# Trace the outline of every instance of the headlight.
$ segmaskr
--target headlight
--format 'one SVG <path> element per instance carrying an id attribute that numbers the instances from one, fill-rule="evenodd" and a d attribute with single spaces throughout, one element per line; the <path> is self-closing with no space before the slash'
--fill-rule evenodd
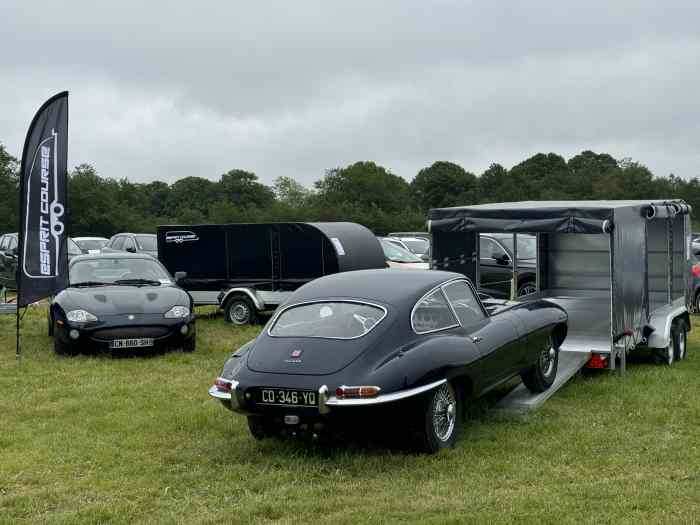
<path id="1" fill-rule="evenodd" d="M 91 313 L 81 309 L 77 310 L 69 311 L 66 315 L 67 320 L 73 322 L 87 322 L 96 321 L 99 319 Z"/>
<path id="2" fill-rule="evenodd" d="M 164 318 L 184 318 L 190 316 L 190 311 L 188 307 L 182 306 L 174 306 L 168 311 L 164 314 Z"/>

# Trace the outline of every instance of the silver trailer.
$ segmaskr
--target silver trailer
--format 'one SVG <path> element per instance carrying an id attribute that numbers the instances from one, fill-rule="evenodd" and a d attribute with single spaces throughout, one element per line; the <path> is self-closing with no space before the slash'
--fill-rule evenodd
<path id="1" fill-rule="evenodd" d="M 651 200 L 647 201 L 540 201 L 490 204 L 430 210 L 428 228 L 433 235 L 433 267 L 460 272 L 479 284 L 479 233 L 495 232 L 512 233 L 517 248 L 517 234 L 535 234 L 537 239 L 536 293 L 518 299 L 545 298 L 561 305 L 569 314 L 568 336 L 561 348 L 561 359 L 573 369 L 565 373 L 564 381 L 583 365 L 625 372 L 627 354 L 639 348 L 651 348 L 658 360 L 669 364 L 685 356 L 686 333 L 691 328 L 688 310 L 692 302 L 692 277 L 690 271 L 690 208 L 683 200 Z M 518 256 L 514 254 L 511 290 L 518 290 Z M 493 308 L 508 307 L 504 303 Z"/>

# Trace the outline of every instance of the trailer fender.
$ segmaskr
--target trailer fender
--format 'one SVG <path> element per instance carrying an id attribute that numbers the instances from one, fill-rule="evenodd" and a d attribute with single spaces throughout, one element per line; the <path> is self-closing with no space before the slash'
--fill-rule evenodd
<path id="1" fill-rule="evenodd" d="M 219 306 L 223 308 L 227 300 L 234 295 L 238 294 L 242 294 L 247 296 L 251 300 L 258 311 L 261 311 L 265 309 L 265 305 L 263 301 L 259 298 L 255 292 L 249 288 L 240 287 L 236 287 L 224 291 L 219 302 Z"/>
<path id="2" fill-rule="evenodd" d="M 680 317 L 685 321 L 690 330 L 689 316 L 686 306 L 678 306 L 680 307 L 664 309 L 660 312 L 655 312 L 648 323 L 650 327 L 654 329 L 648 337 L 647 346 L 650 348 L 664 348 L 668 346 L 671 335 L 671 327 L 674 320 Z"/>

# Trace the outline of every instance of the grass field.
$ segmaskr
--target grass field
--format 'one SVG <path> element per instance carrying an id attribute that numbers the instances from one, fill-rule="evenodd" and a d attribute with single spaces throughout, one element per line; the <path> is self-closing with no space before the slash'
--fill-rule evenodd
<path id="1" fill-rule="evenodd" d="M 507 418 L 484 414 L 469 421 L 456 448 L 430 457 L 354 443 L 328 448 L 287 441 L 253 441 L 244 423 L 208 397 L 206 392 L 228 353 L 255 334 L 255 329 L 233 329 L 220 318 L 198 320 L 198 348 L 194 354 L 173 353 L 146 358 L 54 357 L 46 332 L 45 311 L 34 307 L 23 320 L 23 360 L 17 364 L 14 355 L 14 317 L 0 317 L 0 523 L 333 523 L 549 523 L 574 522 L 605 523 L 662 522 L 685 523 L 700 522 L 700 333 L 692 333 L 689 359 L 669 369 L 648 364 L 630 365 L 625 379 L 607 374 L 576 378 L 537 412 L 525 417 Z"/>

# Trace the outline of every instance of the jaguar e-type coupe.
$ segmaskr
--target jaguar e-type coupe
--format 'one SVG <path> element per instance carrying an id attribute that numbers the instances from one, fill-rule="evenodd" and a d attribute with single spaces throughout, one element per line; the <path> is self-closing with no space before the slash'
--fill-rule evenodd
<path id="1" fill-rule="evenodd" d="M 176 284 L 171 276 L 158 260 L 146 254 L 113 252 L 103 254 L 81 255 L 71 260 L 69 266 L 69 287 L 55 296 L 50 305 L 48 322 L 49 335 L 53 335 L 55 353 L 71 356 L 81 351 L 138 352 L 176 347 L 188 352 L 195 351 L 195 320 L 192 297 Z"/>
<path id="2" fill-rule="evenodd" d="M 431 452 L 453 445 L 461 427 L 466 403 L 519 374 L 526 386 L 536 393 L 550 388 L 557 374 L 558 349 L 567 334 L 567 315 L 559 306 L 537 298 L 523 303 L 505 301 L 485 309 L 469 280 L 457 273 L 423 270 L 409 272 L 389 269 L 354 271 L 322 277 L 299 288 L 272 317 L 259 335 L 231 355 L 208 392 L 228 409 L 247 416 L 249 431 L 258 439 L 290 429 L 295 434 L 320 432 L 335 422 L 362 414 L 359 420 L 372 429 L 371 421 L 388 413 L 376 411 L 380 407 L 389 408 L 389 413 L 402 413 L 402 421 L 421 449 Z"/>

